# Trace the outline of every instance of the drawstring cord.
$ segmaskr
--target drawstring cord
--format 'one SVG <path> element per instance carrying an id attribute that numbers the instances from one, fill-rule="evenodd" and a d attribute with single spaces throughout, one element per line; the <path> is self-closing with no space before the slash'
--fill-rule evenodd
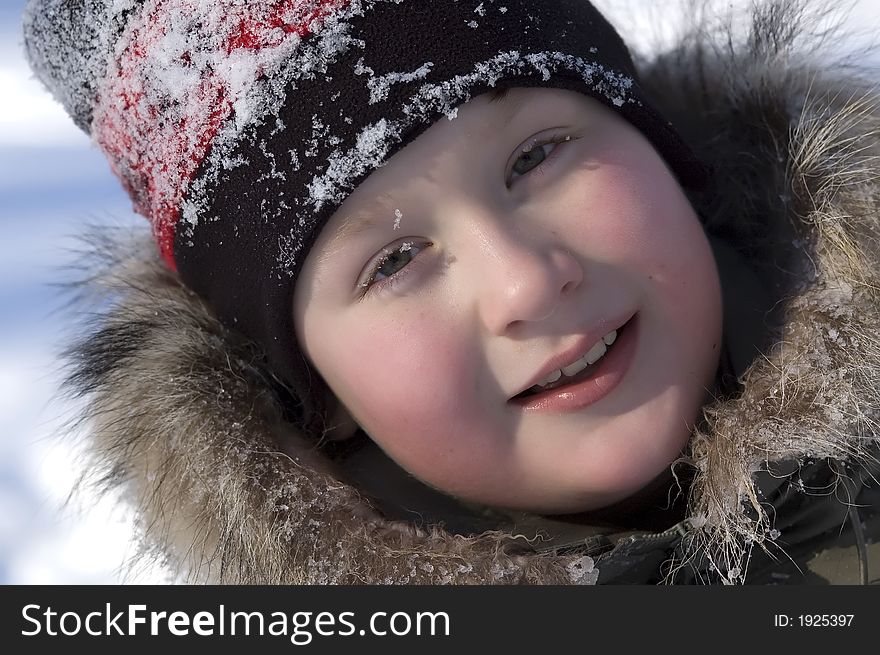
<path id="1" fill-rule="evenodd" d="M 853 531 L 855 536 L 859 566 L 859 576 L 861 585 L 869 585 L 868 563 L 866 542 L 863 529 L 857 507 L 851 503 L 848 508 L 848 516 L 853 527 Z"/>
<path id="2" fill-rule="evenodd" d="M 832 459 L 830 462 L 832 470 L 837 474 L 838 480 L 842 482 L 848 494 L 847 505 L 847 515 L 852 527 L 856 545 L 859 569 L 859 585 L 869 585 L 867 546 L 863 528 L 855 499 L 858 495 L 858 486 L 851 488 L 846 481 L 855 484 L 845 473 L 846 464 L 840 460 Z"/>

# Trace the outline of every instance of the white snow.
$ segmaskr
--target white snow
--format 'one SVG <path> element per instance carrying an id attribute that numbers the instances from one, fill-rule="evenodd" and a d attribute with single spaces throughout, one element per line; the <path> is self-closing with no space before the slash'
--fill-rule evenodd
<path id="1" fill-rule="evenodd" d="M 419 79 L 424 79 L 428 74 L 433 66 L 433 62 L 426 62 L 412 72 L 394 72 L 379 76 L 375 76 L 373 69 L 364 65 L 362 57 L 356 64 L 354 71 L 357 75 L 367 74 L 369 77 L 367 85 L 370 91 L 370 105 L 386 99 L 391 86 L 394 84 L 410 82 Z"/>
<path id="2" fill-rule="evenodd" d="M 221 126 L 207 159 L 206 172 L 191 185 L 187 199 L 182 204 L 181 217 L 190 229 L 196 225 L 205 205 L 205 193 L 216 183 L 228 160 L 230 151 L 267 117 L 275 115 L 285 98 L 285 88 L 290 82 L 304 78 L 311 78 L 326 71 L 328 66 L 341 54 L 353 47 L 364 48 L 364 43 L 350 36 L 348 21 L 352 16 L 359 15 L 371 7 L 373 2 L 355 2 L 326 19 L 319 31 L 303 43 L 296 35 L 290 35 L 279 45 L 267 48 L 260 56 L 260 70 L 275 70 L 277 74 L 257 79 L 251 78 L 238 89 L 238 101 L 247 115 L 245 119 Z M 297 252 L 300 246 L 282 238 L 285 252 L 290 256 Z M 312 146 L 302 156 L 316 155 L 318 143 L 314 138 Z M 291 153 L 296 165 L 300 164 L 300 153 Z M 331 144 L 338 137 L 324 133 Z M 279 261 L 284 260 L 284 255 L 279 253 Z M 234 4 L 236 0 L 223 0 Z"/>

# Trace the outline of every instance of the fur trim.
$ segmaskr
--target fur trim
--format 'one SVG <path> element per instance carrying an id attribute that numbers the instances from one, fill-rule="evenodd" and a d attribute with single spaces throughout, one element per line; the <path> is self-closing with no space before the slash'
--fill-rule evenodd
<path id="1" fill-rule="evenodd" d="M 778 277 L 781 317 L 776 343 L 742 374 L 743 394 L 705 407 L 705 425 L 695 431 L 690 460 L 698 472 L 691 490 L 691 557 L 706 557 L 731 581 L 742 581 L 750 547 L 772 548 L 772 520 L 756 488 L 755 473 L 781 462 L 823 458 L 866 463 L 880 436 L 880 265 L 878 206 L 880 98 L 851 71 L 842 78 L 839 65 L 824 64 L 800 42 L 811 23 L 800 1 L 777 0 L 755 10 L 750 31 L 739 43 L 731 33 L 702 26 L 666 55 L 643 66 L 646 87 L 663 88 L 664 111 L 714 167 L 719 186 L 694 202 L 706 219 L 707 230 L 726 239 Z M 80 289 L 89 303 L 109 298 L 113 303 L 69 354 L 69 390 L 86 399 L 81 420 L 88 422 L 93 446 L 92 479 L 104 488 L 122 487 L 139 512 L 141 533 L 151 552 L 171 564 L 184 580 L 238 583 L 442 583 L 594 582 L 598 574 L 590 557 L 525 554 L 517 536 L 493 531 L 469 538 L 386 520 L 355 489 L 342 483 L 312 445 L 291 432 L 257 351 L 221 326 L 208 309 L 164 267 L 149 234 L 113 236 L 104 231 L 90 240 L 97 271 Z"/>
<path id="2" fill-rule="evenodd" d="M 708 427 L 696 431 L 691 444 L 692 460 L 698 471 L 691 493 L 690 514 L 697 528 L 691 536 L 691 555 L 704 556 L 731 581 L 743 581 L 750 549 L 756 544 L 779 557 L 771 516 L 756 485 L 755 472 L 774 469 L 774 463 L 826 458 L 871 467 L 880 437 L 880 247 L 880 97 L 847 60 L 827 61 L 819 68 L 823 39 L 831 39 L 833 31 L 812 42 L 807 35 L 829 17 L 827 8 L 794 0 L 777 0 L 752 10 L 750 32 L 741 44 L 731 39 L 729 27 L 718 31 L 704 24 L 679 47 L 656 63 L 650 76 L 653 84 L 675 89 L 689 114 L 706 116 L 699 155 L 713 161 L 719 186 L 704 209 L 709 231 L 724 235 L 756 261 L 787 262 L 788 289 L 780 298 L 784 320 L 772 350 L 758 358 L 741 377 L 744 390 L 740 397 L 703 408 Z M 721 125 L 723 133 L 708 136 Z"/>

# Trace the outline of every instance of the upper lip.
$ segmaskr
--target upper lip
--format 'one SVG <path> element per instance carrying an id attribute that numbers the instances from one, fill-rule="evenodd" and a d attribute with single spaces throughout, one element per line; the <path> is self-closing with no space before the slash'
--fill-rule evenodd
<path id="1" fill-rule="evenodd" d="M 579 359 L 604 336 L 626 324 L 636 313 L 631 311 L 624 317 L 618 317 L 611 319 L 606 319 L 593 326 L 583 334 L 577 337 L 562 351 L 549 358 L 528 381 L 525 386 L 521 387 L 514 395 L 515 396 L 534 386 L 549 376 L 553 371 L 566 367 Z"/>

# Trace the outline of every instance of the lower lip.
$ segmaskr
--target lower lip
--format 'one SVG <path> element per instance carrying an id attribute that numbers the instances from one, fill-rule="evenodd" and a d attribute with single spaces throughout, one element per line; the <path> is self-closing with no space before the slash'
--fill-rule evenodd
<path id="1" fill-rule="evenodd" d="M 638 341 L 638 317 L 634 316 L 626 326 L 620 337 L 601 361 L 595 373 L 589 379 L 522 398 L 512 399 L 510 402 L 527 412 L 557 413 L 576 411 L 595 403 L 614 390 L 630 368 Z"/>

